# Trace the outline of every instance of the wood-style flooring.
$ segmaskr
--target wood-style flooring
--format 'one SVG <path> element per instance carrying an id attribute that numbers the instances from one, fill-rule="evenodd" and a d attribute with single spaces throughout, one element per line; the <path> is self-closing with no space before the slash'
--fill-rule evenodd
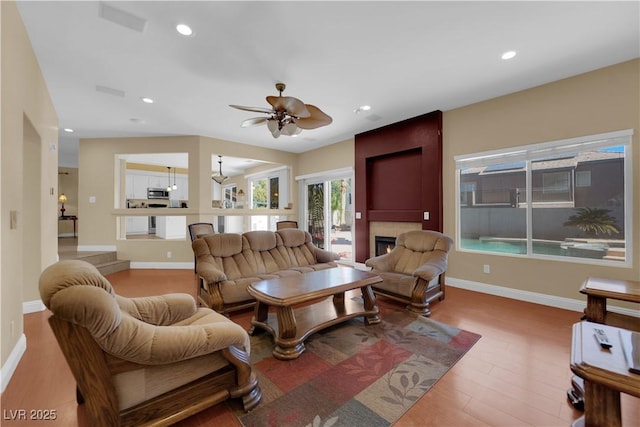
<path id="1" fill-rule="evenodd" d="M 572 375 L 569 368 L 571 325 L 580 320 L 580 313 L 517 301 L 449 287 L 445 301 L 432 305 L 432 319 L 483 335 L 477 344 L 422 398 L 394 425 L 400 427 L 421 426 L 569 426 L 580 414 L 567 402 L 566 393 Z M 27 350 L 2 396 L 2 418 L 0 422 L 3 426 L 35 426 L 90 427 L 85 417 L 84 408 L 76 404 L 74 381 L 47 322 L 49 311 L 24 315 Z M 176 292 L 196 293 L 196 280 L 192 270 L 128 270 L 107 276 L 118 293 L 130 297 Z M 178 424 L 182 427 L 211 426 L 241 426 L 224 403 L 198 414 Z M 622 399 L 623 426 L 636 426 L 640 417 L 640 400 L 623 394 Z M 6 419 L 21 409 L 55 410 L 56 421 L 23 421 Z M 252 312 L 246 311 L 231 316 L 233 320 L 248 328 Z M 379 303 L 391 303 L 379 297 Z"/>

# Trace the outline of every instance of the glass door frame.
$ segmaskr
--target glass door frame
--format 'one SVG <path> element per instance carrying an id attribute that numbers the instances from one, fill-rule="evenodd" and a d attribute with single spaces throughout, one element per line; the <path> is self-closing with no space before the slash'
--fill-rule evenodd
<path id="1" fill-rule="evenodd" d="M 299 216 L 301 228 L 305 230 L 309 230 L 309 225 L 308 186 L 322 183 L 324 190 L 323 198 L 324 208 L 324 223 L 325 249 L 331 250 L 331 242 L 330 238 L 333 213 L 331 210 L 331 182 L 337 180 L 345 179 L 351 181 L 351 196 L 353 200 L 354 186 L 354 173 L 353 168 L 345 168 L 297 177 L 295 178 L 299 183 L 299 193 L 300 207 Z M 354 224 L 354 211 L 355 207 L 353 202 L 348 205 L 350 213 L 348 216 L 351 220 L 350 228 L 352 233 L 352 254 L 350 258 L 341 258 L 341 263 L 354 264 L 355 244 L 355 239 L 353 238 Z"/>

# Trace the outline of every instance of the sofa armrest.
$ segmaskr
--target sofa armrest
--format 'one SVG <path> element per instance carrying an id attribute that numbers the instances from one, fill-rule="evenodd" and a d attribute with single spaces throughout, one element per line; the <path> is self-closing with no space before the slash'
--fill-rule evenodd
<path id="1" fill-rule="evenodd" d="M 217 268 L 213 263 L 205 262 L 199 262 L 196 267 L 198 275 L 202 277 L 208 283 L 214 283 L 226 280 L 227 278 L 226 274 L 222 271 Z"/>
<path id="2" fill-rule="evenodd" d="M 131 362 L 149 365 L 157 365 L 176 362 L 212 353 L 233 346 L 243 349 L 248 353 L 250 349 L 249 337 L 246 331 L 239 325 L 231 321 L 219 321 L 212 323 L 183 326 L 158 326 L 145 325 L 141 327 L 132 319 L 123 318 L 122 324 L 115 331 L 100 344 L 107 352 L 115 356 Z"/>
<path id="3" fill-rule="evenodd" d="M 197 307 L 194 299 L 191 295 L 183 293 L 166 294 L 166 295 L 132 298 L 125 298 L 117 295 L 116 300 L 121 309 L 136 318 L 146 323 L 159 326 L 170 325 L 183 320 L 195 314 Z"/>
<path id="4" fill-rule="evenodd" d="M 387 253 L 370 258 L 365 261 L 365 265 L 372 268 L 374 270 L 386 272 L 387 271 L 392 271 L 392 253 Z"/>
<path id="5" fill-rule="evenodd" d="M 340 255 L 334 252 L 329 251 L 318 248 L 314 246 L 314 253 L 316 258 L 318 262 L 324 263 L 329 262 L 340 259 Z"/>
<path id="6" fill-rule="evenodd" d="M 419 277 L 426 281 L 430 281 L 446 271 L 447 265 L 448 254 L 442 251 L 435 250 L 429 260 L 420 266 L 413 272 L 413 276 Z"/>

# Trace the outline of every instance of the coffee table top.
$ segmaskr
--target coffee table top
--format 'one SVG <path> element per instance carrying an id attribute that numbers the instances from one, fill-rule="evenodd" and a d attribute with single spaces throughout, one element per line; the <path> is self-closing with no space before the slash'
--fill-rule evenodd
<path id="1" fill-rule="evenodd" d="M 336 267 L 292 276 L 288 276 L 275 279 L 264 280 L 248 285 L 248 293 L 269 305 L 284 306 L 305 302 L 318 298 L 377 283 L 383 281 L 378 275 L 353 268 L 343 267 Z"/>

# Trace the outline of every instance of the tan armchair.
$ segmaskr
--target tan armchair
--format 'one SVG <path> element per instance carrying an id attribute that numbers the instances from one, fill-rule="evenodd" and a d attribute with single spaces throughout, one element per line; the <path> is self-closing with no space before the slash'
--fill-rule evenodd
<path id="1" fill-rule="evenodd" d="M 52 313 L 49 322 L 77 383 L 80 402 L 84 401 L 90 426 L 169 425 L 229 398 L 241 398 L 246 411 L 260 403 L 261 395 L 256 376 L 249 362 L 250 343 L 245 329 L 225 317 L 207 308 L 197 308 L 193 297 L 187 294 L 175 294 L 138 298 L 125 298 L 115 294 L 111 285 L 92 264 L 77 260 L 65 260 L 49 266 L 40 276 L 40 296 Z"/>
<path id="2" fill-rule="evenodd" d="M 416 230 L 397 235 L 396 244 L 391 252 L 366 260 L 365 264 L 373 269 L 371 271 L 382 277 L 383 281 L 372 286 L 374 293 L 396 300 L 408 303 L 407 309 L 412 312 L 426 316 L 430 315 L 429 305 L 431 301 L 437 298 L 441 301 L 445 296 L 445 272 L 447 268 L 448 253 L 453 243 L 452 239 L 436 231 L 422 230 Z"/>

